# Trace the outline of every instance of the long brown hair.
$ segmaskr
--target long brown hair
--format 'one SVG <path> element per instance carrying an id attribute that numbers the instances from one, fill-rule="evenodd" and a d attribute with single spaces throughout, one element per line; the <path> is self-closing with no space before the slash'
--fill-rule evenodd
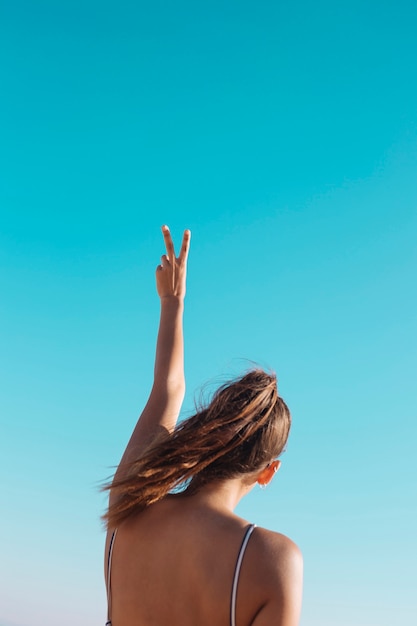
<path id="1" fill-rule="evenodd" d="M 189 481 L 188 491 L 198 490 L 201 486 L 215 480 L 223 480 L 251 473 L 263 468 L 283 451 L 288 438 L 291 422 L 289 408 L 278 394 L 276 376 L 259 369 L 254 369 L 240 377 L 221 386 L 214 394 L 210 403 L 191 417 L 178 424 L 174 432 L 156 441 L 136 460 L 129 465 L 124 475 L 105 486 L 105 490 L 112 490 L 116 497 L 103 518 L 108 527 L 115 528 L 131 515 L 160 500 L 170 492 Z"/>

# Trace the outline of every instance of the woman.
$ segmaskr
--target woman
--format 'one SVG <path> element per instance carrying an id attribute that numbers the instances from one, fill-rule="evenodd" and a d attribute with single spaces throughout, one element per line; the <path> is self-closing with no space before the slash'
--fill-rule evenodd
<path id="1" fill-rule="evenodd" d="M 111 484 L 108 510 L 104 518 L 107 524 L 105 569 L 109 607 L 108 624 L 114 626 L 296 626 L 299 619 L 302 583 L 302 558 L 296 545 L 283 535 L 257 527 L 235 515 L 233 511 L 240 499 L 256 485 L 267 485 L 281 465 L 277 458 L 284 448 L 290 428 L 290 414 L 284 402 L 278 395 L 275 377 L 260 370 L 254 370 L 227 384 L 217 391 L 208 407 L 176 426 L 185 391 L 182 324 L 190 232 L 185 231 L 179 256 L 175 256 L 174 247 L 168 227 L 162 227 L 166 250 L 156 271 L 157 290 L 162 303 L 152 390 Z"/>

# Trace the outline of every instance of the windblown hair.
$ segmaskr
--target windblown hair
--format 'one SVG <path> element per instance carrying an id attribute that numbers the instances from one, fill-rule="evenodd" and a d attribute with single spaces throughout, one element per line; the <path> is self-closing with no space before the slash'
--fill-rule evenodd
<path id="1" fill-rule="evenodd" d="M 194 492 L 207 483 L 251 474 L 264 468 L 282 452 L 288 439 L 291 422 L 290 411 L 278 394 L 276 376 L 259 369 L 254 369 L 237 379 L 229 382 L 217 389 L 208 405 L 200 409 L 196 414 L 180 423 L 172 433 L 158 439 L 136 460 L 128 465 L 124 475 L 105 486 L 105 490 L 111 490 L 116 497 L 103 518 L 108 527 L 114 528 L 133 514 L 140 512 L 148 506 L 157 502 L 172 491 L 189 482 L 187 492 Z"/>

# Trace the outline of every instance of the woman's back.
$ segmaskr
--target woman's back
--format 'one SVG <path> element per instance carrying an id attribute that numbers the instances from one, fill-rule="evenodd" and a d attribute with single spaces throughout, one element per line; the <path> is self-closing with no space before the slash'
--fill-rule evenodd
<path id="1" fill-rule="evenodd" d="M 239 552 L 249 524 L 233 514 L 208 506 L 200 496 L 169 496 L 122 525 L 117 532 L 111 566 L 111 610 L 112 626 L 231 626 L 232 590 Z M 297 549 L 286 537 L 257 527 L 247 543 L 239 578 L 236 599 L 236 625 L 243 626 L 273 624 L 271 620 L 264 622 L 261 612 L 278 594 L 279 578 L 285 578 L 287 573 L 277 571 L 277 563 L 281 560 L 281 569 L 288 566 L 288 556 Z M 271 552 L 275 552 L 277 559 L 271 568 Z M 278 617 L 280 606 L 271 607 Z"/>

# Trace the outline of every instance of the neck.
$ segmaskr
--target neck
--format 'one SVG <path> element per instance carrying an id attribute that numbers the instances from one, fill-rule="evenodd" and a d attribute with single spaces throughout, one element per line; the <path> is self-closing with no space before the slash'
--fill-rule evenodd
<path id="1" fill-rule="evenodd" d="M 222 481 L 214 481 L 205 485 L 200 488 L 193 494 L 189 494 L 193 501 L 201 505 L 220 510 L 225 510 L 229 512 L 233 512 L 240 500 L 252 489 L 253 485 L 243 481 L 241 477 Z M 188 495 L 186 490 L 185 495 Z"/>

